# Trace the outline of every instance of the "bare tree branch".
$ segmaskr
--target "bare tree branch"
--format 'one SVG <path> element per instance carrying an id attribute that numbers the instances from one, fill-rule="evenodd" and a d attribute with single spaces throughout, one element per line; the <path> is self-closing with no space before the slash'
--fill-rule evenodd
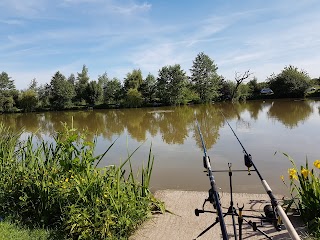
<path id="1" fill-rule="evenodd" d="M 250 74 L 250 69 L 246 71 L 242 74 L 242 75 L 237 72 L 235 72 L 235 76 L 236 86 L 232 94 L 232 98 L 231 96 L 232 102 L 233 100 L 235 95 L 240 84 L 245 80 L 249 78 L 252 74 L 251 72 Z"/>

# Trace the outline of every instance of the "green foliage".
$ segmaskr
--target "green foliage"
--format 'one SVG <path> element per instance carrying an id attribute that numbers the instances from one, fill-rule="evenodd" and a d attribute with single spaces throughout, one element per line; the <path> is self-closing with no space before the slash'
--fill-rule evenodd
<path id="1" fill-rule="evenodd" d="M 142 105 L 143 99 L 141 94 L 138 90 L 134 88 L 133 90 L 132 88 L 128 90 L 126 95 L 125 104 L 128 107 L 140 107 Z"/>
<path id="2" fill-rule="evenodd" d="M 86 140 L 84 135 L 80 135 L 76 130 L 65 127 L 63 131 L 56 134 L 52 143 L 43 141 L 38 145 L 33 145 L 33 135 L 25 141 L 19 141 L 21 133 L 13 133 L 10 129 L 0 126 L 0 216 L 9 217 L 18 223 L 32 227 L 40 227 L 58 230 L 67 238 L 76 239 L 117 239 L 126 238 L 134 230 L 137 225 L 147 217 L 155 207 L 163 210 L 162 204 L 155 199 L 149 190 L 149 183 L 154 159 L 150 151 L 147 167 L 142 170 L 142 183 L 137 182 L 131 168 L 128 175 L 124 174 L 124 166 L 130 162 L 131 154 L 119 167 L 109 166 L 100 169 L 96 167 L 113 144 L 102 155 L 94 156 L 95 141 L 91 142 Z"/>
<path id="3" fill-rule="evenodd" d="M 68 108 L 72 106 L 72 99 L 73 99 L 75 95 L 75 91 L 74 87 L 71 83 L 66 80 L 65 76 L 58 71 L 52 78 L 50 85 L 51 89 L 50 100 L 51 107 L 54 109 L 61 109 Z"/>
<path id="4" fill-rule="evenodd" d="M 89 105 L 95 105 L 100 102 L 101 102 L 103 95 L 103 90 L 100 84 L 99 84 L 95 81 L 90 81 L 92 82 L 88 83 L 84 93 L 84 98 Z"/>
<path id="5" fill-rule="evenodd" d="M 105 83 L 103 91 L 104 93 L 104 102 L 108 104 L 113 104 L 119 102 L 121 93 L 121 83 L 117 78 L 113 78 L 115 79 L 109 80 Z"/>
<path id="6" fill-rule="evenodd" d="M 17 94 L 15 89 L 14 80 L 13 81 L 6 72 L 2 72 L 0 75 L 0 112 L 10 112 L 14 111 L 14 107 L 16 103 L 15 100 L 17 100 Z"/>
<path id="7" fill-rule="evenodd" d="M 310 78 L 306 72 L 302 70 L 300 71 L 295 67 L 291 65 L 289 67 L 285 67 L 280 74 L 270 76 L 269 81 L 268 83 L 270 88 L 273 90 L 276 97 L 290 98 L 291 97 L 304 97 L 306 91 L 310 86 L 311 79 Z"/>
<path id="8" fill-rule="evenodd" d="M 215 100 L 219 97 L 219 90 L 221 86 L 220 84 L 221 82 L 220 77 L 217 73 L 218 68 L 211 58 L 207 55 L 202 52 L 197 55 L 197 56 L 193 62 L 192 68 L 190 69 L 191 73 L 191 80 L 194 85 L 194 87 L 200 98 L 201 102 L 209 102 Z"/>
<path id="9" fill-rule="evenodd" d="M 36 92 L 34 91 L 36 90 L 29 89 L 28 90 L 22 91 L 21 96 L 20 94 L 19 107 L 22 108 L 24 111 L 29 112 L 30 112 L 36 109 L 38 102 L 38 97 Z"/>
<path id="10" fill-rule="evenodd" d="M 142 74 L 140 69 L 134 69 L 131 73 L 127 73 L 127 75 L 125 79 L 124 80 L 124 88 L 126 92 L 130 89 L 138 89 L 141 84 L 142 84 L 143 80 Z"/>
<path id="11" fill-rule="evenodd" d="M 184 103 L 185 99 L 184 100 L 184 95 L 185 89 L 187 85 L 187 78 L 186 73 L 182 70 L 180 64 L 175 64 L 177 65 L 167 66 L 163 67 L 159 72 L 159 75 L 157 81 L 157 94 L 160 101 L 166 104 L 173 105 Z"/>
<path id="12" fill-rule="evenodd" d="M 156 88 L 156 81 L 155 77 L 151 74 L 149 73 L 147 77 L 143 81 L 138 90 L 141 92 L 142 96 L 144 99 L 145 103 L 151 103 L 153 102 L 155 98 Z"/>
<path id="13" fill-rule="evenodd" d="M 235 93 L 234 94 L 233 100 L 236 101 L 246 101 L 248 97 L 249 98 L 251 94 L 251 90 L 249 86 L 246 84 L 241 83 L 238 87 Z"/>
<path id="14" fill-rule="evenodd" d="M 292 158 L 286 154 L 285 154 L 289 159 L 294 167 L 288 170 L 290 182 L 290 192 L 292 199 L 288 206 L 291 206 L 294 202 L 298 207 L 301 215 L 303 219 L 307 225 L 311 233 L 316 237 L 320 237 L 320 176 L 319 172 L 320 166 L 320 160 L 314 161 L 314 168 L 310 167 L 307 159 L 305 166 L 302 166 L 298 169 Z M 284 182 L 284 178 L 282 177 L 282 178 Z M 295 203 L 297 200 L 297 204 Z"/>
<path id="15" fill-rule="evenodd" d="M 38 103 L 40 108 L 49 108 L 50 106 L 50 100 L 51 88 L 49 84 L 44 84 L 46 85 L 41 85 L 38 89 L 38 97 L 39 103 Z"/>
<path id="16" fill-rule="evenodd" d="M 88 68 L 85 66 L 87 65 L 83 65 L 81 73 L 77 73 L 77 76 L 75 85 L 76 97 L 77 101 L 81 103 L 85 98 L 85 93 L 87 85 L 88 84 L 90 79 L 88 75 Z"/>
<path id="17" fill-rule="evenodd" d="M 13 81 L 6 72 L 2 72 L 0 75 L 0 91 L 3 92 L 1 91 L 11 90 L 15 89 L 14 80 Z"/>

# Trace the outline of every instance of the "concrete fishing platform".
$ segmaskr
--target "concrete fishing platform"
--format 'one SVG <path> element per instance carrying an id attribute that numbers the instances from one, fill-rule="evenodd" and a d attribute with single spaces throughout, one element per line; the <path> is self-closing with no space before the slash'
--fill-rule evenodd
<path id="1" fill-rule="evenodd" d="M 212 213 L 202 213 L 198 216 L 195 215 L 195 208 L 202 209 L 203 202 L 208 196 L 208 192 L 183 191 L 167 190 L 160 190 L 155 193 L 156 197 L 164 202 L 167 210 L 173 213 L 157 214 L 141 225 L 137 231 L 130 238 L 130 240 L 180 240 L 197 239 L 201 240 L 208 239 L 222 239 L 219 222 L 200 237 L 197 236 L 200 234 L 215 221 L 217 215 Z M 237 204 L 240 206 L 244 205 L 243 215 L 260 216 L 264 213 L 263 209 L 266 204 L 271 204 L 267 194 L 257 194 L 233 193 L 234 206 L 238 213 Z M 291 239 L 288 233 L 283 225 L 283 230 L 277 231 L 271 223 L 265 223 L 260 228 L 260 220 L 252 218 L 246 217 L 246 220 L 256 222 L 259 229 L 268 234 L 273 239 Z M 242 233 L 242 239 L 268 239 L 257 231 L 255 231 L 243 220 Z M 297 232 L 301 237 L 306 235 L 306 230 L 300 218 L 289 214 L 288 216 Z M 223 212 L 227 212 L 230 205 L 230 193 L 219 193 Z M 232 220 L 232 216 L 229 215 L 224 217 L 229 239 L 234 239 Z M 207 202 L 204 209 L 213 211 L 214 209 L 211 203 Z M 237 234 L 239 234 L 238 227 L 238 219 L 235 215 L 235 220 L 237 228 Z M 282 196 L 276 196 L 279 201 Z"/>

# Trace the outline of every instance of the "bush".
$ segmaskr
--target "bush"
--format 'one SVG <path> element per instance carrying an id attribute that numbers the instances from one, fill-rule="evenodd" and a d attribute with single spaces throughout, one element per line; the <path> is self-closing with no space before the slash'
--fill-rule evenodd
<path id="1" fill-rule="evenodd" d="M 319 172 L 320 166 L 320 160 L 315 160 L 314 165 L 315 169 L 309 167 L 307 159 L 305 166 L 301 166 L 299 170 L 294 162 L 292 158 L 287 155 L 293 166 L 293 167 L 288 170 L 290 182 L 290 191 L 292 198 L 291 202 L 289 203 L 289 207 L 293 204 L 297 205 L 302 218 L 307 225 L 311 233 L 316 237 L 320 237 L 320 176 Z"/>
<path id="2" fill-rule="evenodd" d="M 51 143 L 43 141 L 39 145 L 34 145 L 33 136 L 29 137 L 26 141 L 20 141 L 21 133 L 14 133 L 0 124 L 0 216 L 9 217 L 24 225 L 37 228 L 39 227 L 59 230 L 67 237 L 74 239 L 116 239 L 127 238 L 139 223 L 149 216 L 152 210 L 156 208 L 163 210 L 162 204 L 155 199 L 149 190 L 149 183 L 154 159 L 152 158 L 150 153 L 147 167 L 142 170 L 142 180 L 140 184 L 133 176 L 130 159 L 131 154 L 126 161 L 119 166 L 110 166 L 98 169 L 97 165 L 109 149 L 102 155 L 94 156 L 95 141 L 91 142 L 85 140 L 85 136 L 79 135 L 75 129 L 71 129 L 65 126 L 64 131 L 57 133 Z M 124 166 L 129 163 L 130 169 L 129 174 L 124 174 Z"/>

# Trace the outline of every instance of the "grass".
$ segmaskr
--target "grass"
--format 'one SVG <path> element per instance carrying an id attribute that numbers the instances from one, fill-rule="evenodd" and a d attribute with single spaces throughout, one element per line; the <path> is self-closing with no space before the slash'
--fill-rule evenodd
<path id="1" fill-rule="evenodd" d="M 0 224 L 0 240 L 45 240 L 50 239 L 50 232 L 46 230 L 42 229 L 31 230 L 27 228 L 18 227 L 17 225 L 13 224 L 8 221 L 1 221 Z"/>
<path id="2" fill-rule="evenodd" d="M 0 124 L 0 216 L 13 219 L 18 226 L 24 226 L 30 229 L 47 229 L 55 232 L 67 239 L 127 239 L 140 223 L 150 216 L 154 210 L 164 211 L 163 204 L 154 198 L 149 189 L 150 180 L 154 159 L 150 150 L 147 167 L 141 169 L 141 182 L 135 177 L 131 167 L 131 157 L 137 149 L 119 166 L 107 166 L 103 168 L 97 168 L 98 164 L 107 153 L 114 143 L 113 142 L 103 155 L 94 156 L 95 141 L 87 141 L 84 135 L 80 135 L 76 129 L 69 128 L 65 125 L 63 131 L 58 133 L 53 137 L 54 141 L 50 143 L 43 141 L 34 146 L 33 135 L 25 141 L 20 141 L 21 132 L 15 134 L 9 129 Z M 125 174 L 125 165 L 129 172 Z"/>

